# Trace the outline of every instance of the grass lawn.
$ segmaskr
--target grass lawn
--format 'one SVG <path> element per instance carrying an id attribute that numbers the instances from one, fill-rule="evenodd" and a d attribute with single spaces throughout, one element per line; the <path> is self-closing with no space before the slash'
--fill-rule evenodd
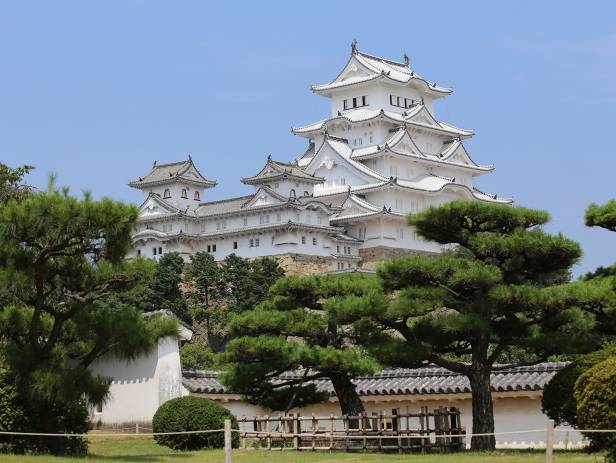
<path id="1" fill-rule="evenodd" d="M 500 451 L 488 454 L 479 454 L 467 452 L 441 455 L 437 454 L 429 455 L 408 454 L 404 455 L 392 454 L 356 454 L 282 451 L 233 450 L 233 461 L 240 463 L 268 462 L 273 463 L 311 463 L 331 463 L 344 462 L 349 463 L 378 462 L 382 463 L 385 458 L 389 462 L 435 463 L 508 463 L 545 462 L 545 453 L 540 451 Z M 43 456 L 28 456 L 0 455 L 0 463 L 41 463 L 46 462 L 57 463 L 86 461 L 91 462 L 144 462 L 211 463 L 224 462 L 223 450 L 215 450 L 188 452 L 179 452 L 157 445 L 153 440 L 144 438 L 101 438 L 91 438 L 90 445 L 90 456 L 81 459 Z M 603 455 L 569 451 L 555 451 L 554 463 L 603 463 Z"/>

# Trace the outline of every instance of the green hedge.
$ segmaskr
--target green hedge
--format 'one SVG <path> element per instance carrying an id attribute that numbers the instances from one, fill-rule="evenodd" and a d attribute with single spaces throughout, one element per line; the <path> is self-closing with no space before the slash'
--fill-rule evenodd
<path id="1" fill-rule="evenodd" d="M 566 424 L 577 427 L 577 407 L 574 395 L 574 387 L 576 382 L 581 375 L 590 368 L 612 356 L 616 355 L 616 344 L 611 344 L 600 350 L 580 356 L 573 362 L 558 372 L 544 388 L 542 399 L 542 408 L 544 413 L 549 417 L 554 420 L 557 425 Z"/>
<path id="2" fill-rule="evenodd" d="M 169 400 L 158 409 L 153 418 L 153 429 L 154 433 L 166 432 L 197 431 L 223 429 L 225 419 L 231 419 L 232 429 L 238 429 L 238 424 L 236 418 L 227 409 L 213 401 L 203 398 L 190 396 Z M 156 443 L 178 450 L 192 450 L 208 448 L 224 448 L 224 432 L 212 433 L 155 436 Z M 232 447 L 239 447 L 239 433 L 232 432 Z"/>
<path id="3" fill-rule="evenodd" d="M 577 404 L 577 412 L 578 426 L 582 429 L 616 429 L 616 356 L 612 356 L 606 360 L 595 365 L 580 376 L 575 385 L 575 396 Z M 616 436 L 612 433 L 587 433 L 586 437 L 590 439 L 595 448 L 608 450 L 606 461 L 616 463 Z"/>

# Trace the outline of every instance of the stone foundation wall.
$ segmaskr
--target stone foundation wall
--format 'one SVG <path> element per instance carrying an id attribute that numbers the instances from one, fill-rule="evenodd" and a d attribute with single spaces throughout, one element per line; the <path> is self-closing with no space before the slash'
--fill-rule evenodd
<path id="1" fill-rule="evenodd" d="M 332 259 L 328 257 L 316 256 L 301 254 L 290 253 L 286 254 L 271 256 L 277 259 L 280 265 L 284 270 L 286 275 L 299 275 L 303 276 L 321 273 L 331 270 L 331 263 Z"/>
<path id="2" fill-rule="evenodd" d="M 425 251 L 404 249 L 400 248 L 391 248 L 382 246 L 375 247 L 359 250 L 359 254 L 362 259 L 359 264 L 360 268 L 368 269 L 372 270 L 385 261 L 391 259 L 417 255 L 438 255 L 436 253 Z"/>

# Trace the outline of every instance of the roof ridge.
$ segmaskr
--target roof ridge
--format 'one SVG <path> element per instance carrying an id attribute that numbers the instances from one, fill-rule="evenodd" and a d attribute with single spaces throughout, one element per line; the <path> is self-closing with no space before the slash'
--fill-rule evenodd
<path id="1" fill-rule="evenodd" d="M 371 59 L 375 59 L 383 62 L 401 67 L 409 70 L 410 72 L 410 66 L 407 66 L 404 62 L 400 62 L 381 57 L 364 52 L 357 50 L 357 54 L 364 56 Z"/>
<path id="2" fill-rule="evenodd" d="M 171 163 L 156 164 L 153 168 L 154 169 L 161 167 L 167 167 L 171 166 L 184 164 L 192 161 L 189 160 L 191 159 L 187 159 L 187 160 L 171 162 Z"/>
<path id="3" fill-rule="evenodd" d="M 219 200 L 199 203 L 199 206 L 204 206 L 213 204 L 217 204 L 225 202 L 230 202 L 235 200 L 246 199 L 254 197 L 254 194 L 248 194 L 250 195 L 246 195 L 235 197 Z"/>

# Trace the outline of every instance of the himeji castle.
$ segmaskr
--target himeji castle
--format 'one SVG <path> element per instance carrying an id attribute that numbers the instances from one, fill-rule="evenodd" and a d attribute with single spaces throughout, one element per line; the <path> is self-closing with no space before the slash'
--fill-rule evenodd
<path id="1" fill-rule="evenodd" d="M 150 173 L 128 184 L 142 191 L 142 201 L 132 254 L 156 258 L 168 252 L 179 252 L 185 259 L 199 251 L 210 252 L 218 261 L 233 253 L 243 257 L 278 256 L 282 266 L 290 273 L 313 273 L 354 269 L 371 269 L 387 258 L 420 253 L 439 253 L 439 246 L 421 239 L 405 219 L 408 214 L 458 199 L 507 204 L 512 200 L 479 191 L 473 184 L 474 177 L 493 172 L 494 166 L 475 164 L 464 145 L 464 140 L 473 136 L 474 132 L 437 120 L 434 101 L 452 95 L 452 90 L 425 79 L 413 70 L 407 55 L 401 63 L 360 52 L 354 40 L 351 55 L 343 68 L 330 83 L 311 86 L 313 93 L 331 99 L 331 114 L 321 121 L 292 128 L 294 135 L 308 139 L 306 152 L 290 163 L 267 158 L 260 172 L 240 180 L 255 189 L 249 195 L 217 201 L 205 201 L 206 191 L 217 183 L 204 177 L 191 158 L 170 164 L 154 164 Z"/>

